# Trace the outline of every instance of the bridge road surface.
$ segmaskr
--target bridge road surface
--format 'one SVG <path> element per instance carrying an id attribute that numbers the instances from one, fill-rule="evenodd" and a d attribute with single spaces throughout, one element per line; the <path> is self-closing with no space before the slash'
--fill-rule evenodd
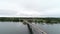
<path id="1" fill-rule="evenodd" d="M 30 29 L 31 27 L 33 34 L 47 34 L 47 33 L 40 29 L 37 25 L 29 23 L 28 21 L 24 20 L 25 23 L 29 25 L 26 26 L 30 25 L 29 26 Z"/>

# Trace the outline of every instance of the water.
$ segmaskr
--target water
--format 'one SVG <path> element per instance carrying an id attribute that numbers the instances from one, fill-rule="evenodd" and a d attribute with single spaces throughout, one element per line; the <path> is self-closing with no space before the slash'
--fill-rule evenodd
<path id="1" fill-rule="evenodd" d="M 49 24 L 45 23 L 42 23 L 38 24 L 40 23 L 35 24 L 39 27 L 41 28 L 39 29 L 41 29 L 47 33 L 48 34 L 60 34 L 60 24 L 58 23 Z"/>
<path id="2" fill-rule="evenodd" d="M 28 29 L 27 25 L 25 25 L 21 22 L 0 22 L 0 34 L 30 34 L 30 33 Z M 45 23 L 37 23 L 34 25 L 38 25 L 37 26 L 41 28 L 39 29 L 41 29 L 47 33 L 48 34 L 60 34 L 60 24 L 58 23 L 49 24 Z"/>
<path id="3" fill-rule="evenodd" d="M 27 25 L 22 24 L 24 23 L 18 22 L 0 22 L 0 34 L 29 34 L 29 32 L 27 26 Z"/>

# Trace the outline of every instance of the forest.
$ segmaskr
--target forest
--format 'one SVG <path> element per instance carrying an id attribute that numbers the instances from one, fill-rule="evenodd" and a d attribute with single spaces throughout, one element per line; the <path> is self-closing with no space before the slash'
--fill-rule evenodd
<path id="1" fill-rule="evenodd" d="M 60 22 L 60 18 L 49 18 L 51 17 L 47 18 L 41 18 L 43 17 L 37 18 L 30 18 L 18 17 L 0 17 L 0 21 L 5 22 L 3 21 L 8 21 L 12 22 L 10 21 L 15 22 L 23 22 L 21 21 L 26 20 L 30 22 L 47 22 L 45 23 L 54 22 Z"/>

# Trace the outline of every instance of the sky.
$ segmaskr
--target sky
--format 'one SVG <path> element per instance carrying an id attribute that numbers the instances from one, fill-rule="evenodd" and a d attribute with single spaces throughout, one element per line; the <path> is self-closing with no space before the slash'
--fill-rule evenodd
<path id="1" fill-rule="evenodd" d="M 60 17 L 60 0 L 0 0 L 0 17 Z"/>

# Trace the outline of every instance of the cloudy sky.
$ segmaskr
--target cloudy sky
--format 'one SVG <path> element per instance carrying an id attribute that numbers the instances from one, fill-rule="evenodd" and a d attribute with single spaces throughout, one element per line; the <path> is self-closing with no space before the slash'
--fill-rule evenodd
<path id="1" fill-rule="evenodd" d="M 28 17 L 26 16 L 31 17 L 60 17 L 60 0 L 0 0 L 0 17 L 10 16 L 11 18 L 11 16 L 14 17 L 22 16 L 23 17 Z"/>

